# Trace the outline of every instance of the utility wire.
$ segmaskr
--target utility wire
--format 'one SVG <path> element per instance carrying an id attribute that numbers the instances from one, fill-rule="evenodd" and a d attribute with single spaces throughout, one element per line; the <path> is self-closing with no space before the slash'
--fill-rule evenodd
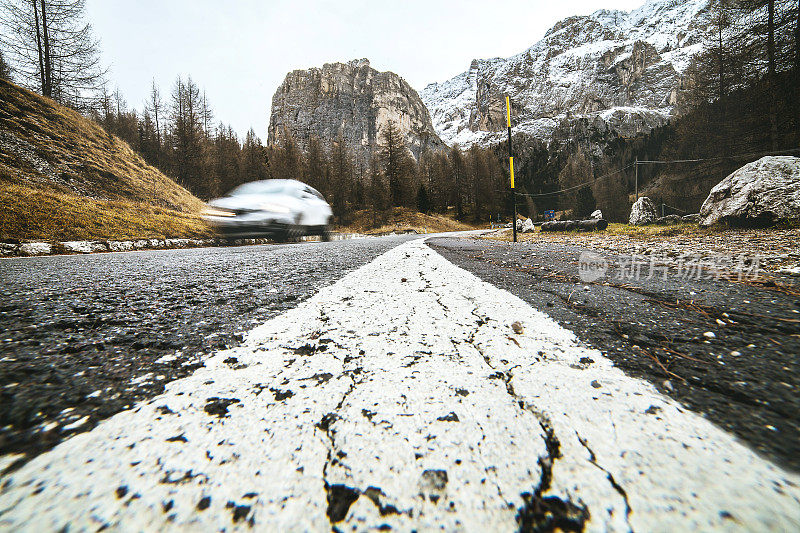
<path id="1" fill-rule="evenodd" d="M 688 163 L 745 158 L 774 155 L 780 155 L 786 153 L 793 153 L 800 152 L 800 148 L 790 149 L 775 152 L 767 152 L 743 154 L 713 158 L 686 159 L 678 160 L 654 161 L 640 160 L 630 164 L 627 166 L 594 179 L 574 186 L 556 191 L 535 194 L 515 193 L 516 196 L 534 198 L 550 196 L 572 191 L 595 183 L 599 181 L 630 169 L 637 165 L 646 164 L 659 164 Z"/>
<path id="2" fill-rule="evenodd" d="M 544 193 L 534 194 L 516 193 L 517 196 L 532 197 L 541 197 L 554 195 L 582 188 L 588 185 L 591 185 L 599 181 L 633 168 L 634 162 L 625 167 L 596 178 L 590 181 L 567 188 L 561 190 Z"/>
<path id="3" fill-rule="evenodd" d="M 729 159 L 736 159 L 762 156 L 779 155 L 789 152 L 790 153 L 800 152 L 800 148 L 790 149 L 775 152 L 768 152 L 744 154 L 711 158 L 688 159 L 678 160 L 656 161 L 639 160 L 636 164 L 660 164 L 683 163 L 724 160 Z"/>

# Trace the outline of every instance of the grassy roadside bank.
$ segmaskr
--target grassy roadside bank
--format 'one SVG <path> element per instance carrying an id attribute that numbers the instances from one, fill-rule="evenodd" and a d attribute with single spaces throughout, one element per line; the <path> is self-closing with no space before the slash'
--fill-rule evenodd
<path id="1" fill-rule="evenodd" d="M 405 232 L 428 233 L 473 230 L 483 226 L 477 226 L 462 222 L 441 214 L 424 214 L 411 209 L 400 207 L 396 207 L 385 211 L 361 210 L 352 214 L 346 223 L 335 226 L 335 231 L 373 235 L 377 235 L 395 232 L 400 233 Z"/>
<path id="2" fill-rule="evenodd" d="M 197 214 L 157 206 L 150 203 L 121 200 L 101 200 L 30 187 L 25 185 L 0 182 L 0 240 L 15 241 L 56 241 L 110 239 L 116 240 L 154 238 L 200 238 L 212 236 L 211 230 Z"/>

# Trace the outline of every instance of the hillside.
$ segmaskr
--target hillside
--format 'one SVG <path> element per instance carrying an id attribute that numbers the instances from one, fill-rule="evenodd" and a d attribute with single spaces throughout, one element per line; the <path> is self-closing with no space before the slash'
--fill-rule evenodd
<path id="1" fill-rule="evenodd" d="M 449 80 L 427 86 L 420 95 L 430 111 L 435 130 L 445 142 L 468 146 L 474 143 L 485 145 L 502 141 L 505 128 L 505 94 L 511 98 L 515 130 L 542 141 L 548 141 L 581 118 L 599 130 L 611 130 L 625 137 L 631 137 L 663 124 L 681 107 L 685 72 L 692 57 L 703 50 L 703 43 L 709 28 L 708 0 L 647 0 L 641 7 L 631 12 L 600 10 L 591 15 L 570 17 L 559 22 L 540 40 L 524 51 L 512 57 L 474 60 L 467 71 Z"/>
<path id="2" fill-rule="evenodd" d="M 198 215 L 202 202 L 161 172 L 149 165 L 126 144 L 77 112 L 0 78 L 0 239 L 33 239 L 66 240 L 71 239 L 198 236 L 208 231 Z"/>
<path id="3" fill-rule="evenodd" d="M 427 233 L 473 230 L 477 227 L 456 220 L 451 216 L 440 214 L 425 214 L 412 209 L 400 207 L 396 207 L 383 211 L 378 211 L 371 209 L 366 209 L 357 211 L 351 215 L 349 223 L 338 228 L 340 231 L 376 235 L 395 232 L 400 233 L 406 232 Z"/>

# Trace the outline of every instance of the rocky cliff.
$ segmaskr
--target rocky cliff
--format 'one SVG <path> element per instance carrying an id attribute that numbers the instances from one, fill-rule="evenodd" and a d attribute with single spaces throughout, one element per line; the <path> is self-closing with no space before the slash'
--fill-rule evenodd
<path id="1" fill-rule="evenodd" d="M 683 75 L 692 57 L 703 49 L 704 38 L 709 30 L 708 0 L 648 0 L 642 7 L 630 12 L 600 10 L 589 16 L 570 17 L 559 22 L 538 42 L 524 52 L 506 59 L 473 60 L 468 71 L 442 83 L 431 84 L 422 91 L 421 96 L 431 113 L 436 131 L 445 142 L 469 146 L 474 143 L 489 144 L 502 140 L 505 123 L 505 95 L 510 95 L 515 130 L 546 141 L 577 119 L 586 119 L 589 124 L 601 130 L 613 130 L 626 137 L 652 129 L 680 110 L 681 95 L 685 82 Z"/>
<path id="2" fill-rule="evenodd" d="M 286 131 L 305 149 L 314 135 L 327 147 L 341 135 L 355 156 L 365 161 L 375 154 L 382 140 L 382 133 L 389 121 L 394 121 L 405 138 L 407 146 L 416 159 L 424 149 L 440 149 L 445 146 L 434 130 L 429 113 L 416 91 L 401 77 L 391 72 L 379 72 L 371 67 L 368 60 L 363 59 L 342 63 L 325 64 L 322 68 L 291 71 L 273 96 L 268 136 L 269 144 L 278 144 Z"/>

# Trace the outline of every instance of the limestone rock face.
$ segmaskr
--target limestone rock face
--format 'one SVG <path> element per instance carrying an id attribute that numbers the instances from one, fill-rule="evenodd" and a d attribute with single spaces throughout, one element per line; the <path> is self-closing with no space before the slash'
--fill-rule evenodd
<path id="1" fill-rule="evenodd" d="M 286 130 L 306 150 L 313 135 L 328 148 L 340 135 L 358 160 L 368 161 L 382 142 L 382 132 L 390 120 L 394 122 L 404 137 L 408 148 L 416 159 L 426 149 L 440 150 L 445 147 L 433 128 L 429 113 L 416 91 L 401 77 L 391 72 L 379 72 L 371 67 L 367 58 L 343 63 L 329 63 L 321 67 L 291 71 L 274 94 L 268 132 L 268 144 L 278 144 Z"/>
<path id="2" fill-rule="evenodd" d="M 768 156 L 746 165 L 731 174 L 713 188 L 700 210 L 700 224 L 706 227 L 725 220 L 736 224 L 756 225 L 773 223 L 780 220 L 800 218 L 800 158 L 788 156 Z"/>
<path id="3" fill-rule="evenodd" d="M 473 60 L 467 71 L 447 81 L 428 85 L 420 94 L 431 113 L 436 131 L 445 142 L 468 146 L 475 143 L 487 145 L 502 141 L 505 128 L 505 95 L 511 98 L 514 130 L 546 142 L 568 125 L 581 119 L 601 130 L 612 130 L 626 138 L 663 124 L 681 108 L 681 96 L 686 83 L 683 75 L 692 57 L 703 49 L 703 41 L 710 28 L 709 0 L 646 0 L 643 6 L 630 12 L 601 10 L 587 16 L 570 17 L 559 22 L 538 42 L 525 51 L 508 58 Z"/>
<path id="4" fill-rule="evenodd" d="M 635 225 L 644 225 L 652 223 L 657 219 L 657 215 L 656 208 L 652 201 L 647 197 L 640 197 L 632 206 L 628 224 Z"/>

